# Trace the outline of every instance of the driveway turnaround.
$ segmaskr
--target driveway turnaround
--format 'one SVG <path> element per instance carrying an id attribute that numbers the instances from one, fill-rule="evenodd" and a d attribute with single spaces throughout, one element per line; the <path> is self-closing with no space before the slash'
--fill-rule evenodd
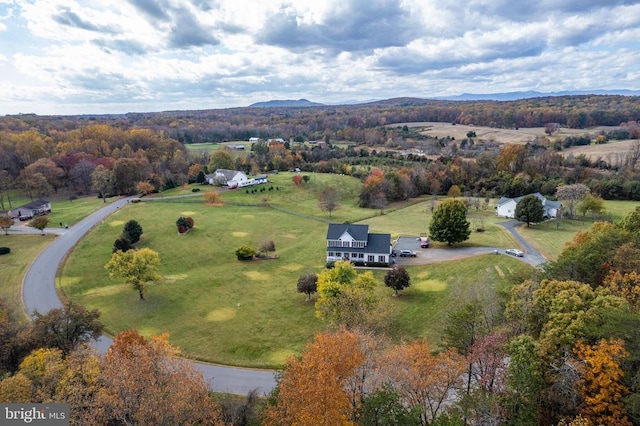
<path id="1" fill-rule="evenodd" d="M 59 234 L 54 242 L 44 249 L 28 269 L 23 282 L 23 302 L 26 310 L 30 315 L 34 312 L 44 313 L 63 306 L 55 288 L 55 280 L 58 269 L 64 258 L 83 236 L 89 232 L 93 227 L 115 211 L 128 203 L 129 199 L 122 199 L 107 205 L 78 223 L 66 229 L 45 229 L 45 232 Z M 240 395 L 244 395 L 253 390 L 257 390 L 259 394 L 267 393 L 276 387 L 275 375 L 273 371 L 230 367 L 198 362 L 194 362 L 213 391 Z M 104 354 L 112 343 L 112 339 L 103 335 L 93 346 Z M 17 232 L 32 232 L 25 229 Z"/>

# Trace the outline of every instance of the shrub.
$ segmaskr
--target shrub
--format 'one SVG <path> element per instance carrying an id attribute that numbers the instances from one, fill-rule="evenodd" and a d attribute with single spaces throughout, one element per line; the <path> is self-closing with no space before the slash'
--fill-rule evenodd
<path id="1" fill-rule="evenodd" d="M 190 217 L 188 217 L 180 216 L 176 222 L 176 224 L 179 233 L 183 233 L 186 232 L 191 229 L 194 225 L 194 220 Z"/>
<path id="2" fill-rule="evenodd" d="M 200 188 L 192 188 L 192 192 L 200 192 Z"/>
<path id="3" fill-rule="evenodd" d="M 120 238 L 114 241 L 113 248 L 112 252 L 114 253 L 119 250 L 123 252 L 133 249 L 133 247 L 131 243 L 127 238 L 123 237 Z"/>
<path id="4" fill-rule="evenodd" d="M 242 261 L 247 260 L 252 260 L 255 255 L 256 255 L 256 251 L 250 247 L 249 247 L 245 245 L 242 246 L 236 250 L 235 254 L 236 254 L 238 260 Z"/>
<path id="5" fill-rule="evenodd" d="M 8 247 L 0 247 L 0 255 L 9 254 L 10 252 L 10 248 Z"/>

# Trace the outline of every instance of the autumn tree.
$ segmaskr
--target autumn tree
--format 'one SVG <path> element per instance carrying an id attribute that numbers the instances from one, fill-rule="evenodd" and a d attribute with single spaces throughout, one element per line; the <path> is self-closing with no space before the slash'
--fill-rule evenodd
<path id="1" fill-rule="evenodd" d="M 359 407 L 354 407 L 345 389 L 348 380 L 357 373 L 357 369 L 365 362 L 365 356 L 360 347 L 358 334 L 343 327 L 334 332 L 326 332 L 317 334 L 312 342 L 308 343 L 300 358 L 289 358 L 274 394 L 274 403 L 265 409 L 263 419 L 265 426 L 295 425 L 354 425 Z"/>
<path id="2" fill-rule="evenodd" d="M 191 424 L 221 425 L 219 409 L 210 399 L 208 387 L 201 374 L 190 361 L 179 357 L 179 351 L 168 343 L 166 335 L 154 336 L 148 341 L 134 331 L 126 331 L 117 334 L 105 357 L 101 377 L 101 386 L 95 397 L 94 413 L 97 424 L 145 424 L 168 425 Z"/>
<path id="3" fill-rule="evenodd" d="M 624 349 L 624 341 L 617 339 L 601 340 L 595 345 L 589 345 L 579 341 L 573 350 L 581 362 L 580 366 L 581 378 L 577 385 L 584 399 L 585 406 L 580 413 L 595 424 L 629 426 L 633 423 L 627 417 L 623 408 L 622 399 L 628 392 L 626 386 L 621 382 L 624 374 L 619 362 L 630 354 Z"/>
<path id="4" fill-rule="evenodd" d="M 64 355 L 66 355 L 83 343 L 98 339 L 103 331 L 104 326 L 100 319 L 100 312 L 96 309 L 88 310 L 82 306 L 68 300 L 61 308 L 52 309 L 45 314 L 34 312 L 33 337 L 41 347 L 52 347 L 61 350 Z"/>
<path id="5" fill-rule="evenodd" d="M 56 348 L 40 348 L 27 355 L 20 365 L 19 372 L 28 378 L 33 385 L 33 392 L 32 399 L 38 402 L 46 402 L 53 401 L 55 396 L 56 388 L 65 369 L 65 365 L 62 351 Z"/>
<path id="6" fill-rule="evenodd" d="M 302 185 L 303 181 L 302 176 L 298 174 L 297 174 L 292 177 L 292 179 L 293 183 L 297 186 L 295 187 L 299 187 Z"/>
<path id="7" fill-rule="evenodd" d="M 139 250 L 130 250 L 126 252 L 117 251 L 113 253 L 111 258 L 104 268 L 108 270 L 111 278 L 119 277 L 124 278 L 126 283 L 130 285 L 138 291 L 140 300 L 144 300 L 144 296 L 149 282 L 158 281 L 161 277 L 157 270 L 160 265 L 160 258 L 158 253 L 148 248 L 143 248 Z"/>
<path id="8" fill-rule="evenodd" d="M 222 200 L 219 192 L 217 191 L 209 191 L 203 194 L 206 203 L 213 205 L 216 204 L 221 204 Z"/>
<path id="9" fill-rule="evenodd" d="M 322 190 L 318 196 L 318 206 L 322 211 L 326 211 L 329 213 L 329 217 L 331 218 L 332 212 L 340 206 L 338 202 L 339 198 L 339 193 L 337 189 L 333 187 L 327 187 Z"/>
<path id="10" fill-rule="evenodd" d="M 453 396 L 455 392 L 462 384 L 462 376 L 465 369 L 466 362 L 454 349 L 448 349 L 434 355 L 427 341 L 423 340 L 417 340 L 409 343 L 403 343 L 390 349 L 385 358 L 385 363 L 390 367 L 384 370 L 386 382 L 390 383 L 400 392 L 403 404 L 408 407 L 418 407 L 421 411 L 421 420 L 423 425 L 431 424 L 439 415 Z"/>
<path id="11" fill-rule="evenodd" d="M 452 198 L 459 198 L 461 195 L 461 190 L 459 186 L 457 185 L 452 185 L 449 189 L 447 193 L 447 197 Z"/>
<path id="12" fill-rule="evenodd" d="M 430 233 L 430 238 L 435 241 L 446 242 L 450 245 L 464 241 L 468 239 L 470 234 L 470 223 L 466 218 L 467 208 L 465 204 L 462 200 L 452 199 L 447 199 L 438 206 L 433 213 L 429 229 Z"/>
<path id="13" fill-rule="evenodd" d="M 234 168 L 234 164 L 233 157 L 230 150 L 227 148 L 223 148 L 215 151 L 212 155 L 208 166 L 208 170 L 213 171 L 220 169 L 233 170 Z"/>
<path id="14" fill-rule="evenodd" d="M 49 221 L 48 217 L 44 216 L 38 216 L 31 220 L 30 225 L 32 227 L 38 230 L 40 230 L 42 235 L 44 235 L 44 230 L 47 226 L 49 222 Z"/>
<path id="15" fill-rule="evenodd" d="M 70 403 L 70 416 L 71 424 L 84 425 L 95 424 L 95 398 L 102 386 L 102 359 L 89 345 L 81 345 L 65 357 L 65 367 L 60 376 L 56 387 L 54 401 Z"/>
<path id="16" fill-rule="evenodd" d="M 595 222 L 587 231 L 579 232 L 575 235 L 572 241 L 568 243 L 555 261 L 548 263 L 545 267 L 546 277 L 561 280 L 575 280 L 594 285 L 600 285 L 611 268 L 611 254 L 616 252 L 617 248 L 632 238 L 626 230 L 611 223 L 603 222 Z"/>
<path id="17" fill-rule="evenodd" d="M 385 285 L 393 289 L 394 291 L 394 295 L 397 296 L 399 291 L 410 286 L 410 277 L 408 273 L 404 267 L 399 265 L 395 265 L 390 269 L 389 269 L 385 275 L 384 280 Z"/>
<path id="18" fill-rule="evenodd" d="M 135 159 L 129 158 L 120 158 L 114 163 L 113 174 L 113 184 L 114 188 L 118 194 L 123 195 L 134 194 L 136 183 L 144 179 L 141 166 Z"/>
<path id="19" fill-rule="evenodd" d="M 107 195 L 110 195 L 113 188 L 113 172 L 102 165 L 98 165 L 91 174 L 92 182 L 92 188 L 98 193 L 98 197 L 103 199 L 106 204 L 106 199 Z"/>
<path id="20" fill-rule="evenodd" d="M 155 187 L 150 183 L 145 181 L 141 181 L 136 184 L 136 191 L 140 194 L 144 196 L 154 192 L 155 191 Z"/>
<path id="21" fill-rule="evenodd" d="M 311 295 L 317 291 L 317 284 L 318 278 L 316 274 L 310 273 L 301 275 L 298 279 L 297 286 L 297 290 L 299 293 L 303 293 L 307 295 L 306 301 L 311 301 Z"/>
<path id="22" fill-rule="evenodd" d="M 318 298 L 315 305 L 316 309 L 316 316 L 327 321 L 333 325 L 343 325 L 349 328 L 360 327 L 369 330 L 375 330 L 384 326 L 387 315 L 381 301 L 375 294 L 376 280 L 370 270 L 359 274 L 349 261 L 336 261 L 334 267 L 318 274 Z"/>
<path id="23" fill-rule="evenodd" d="M 275 242 L 272 240 L 266 240 L 262 242 L 260 246 L 260 250 L 264 255 L 266 257 L 268 253 L 273 252 L 277 251 L 276 250 Z"/>
<path id="24" fill-rule="evenodd" d="M 527 227 L 529 227 L 530 223 L 540 223 L 543 219 L 544 211 L 542 202 L 536 195 L 528 195 L 524 197 L 517 203 L 514 216 L 518 220 L 527 223 Z"/>
<path id="25" fill-rule="evenodd" d="M 584 184 L 578 183 L 579 184 L 562 185 L 557 187 L 556 192 L 556 196 L 559 200 L 564 202 L 568 208 L 569 217 L 573 217 L 576 204 L 581 200 L 588 194 L 590 193 L 590 189 Z"/>
<path id="26" fill-rule="evenodd" d="M 582 214 L 583 218 L 589 213 L 596 214 L 602 214 L 605 209 L 604 204 L 604 200 L 600 197 L 596 195 L 588 193 L 578 203 L 576 208 L 577 212 Z"/>
<path id="27" fill-rule="evenodd" d="M 528 155 L 526 148 L 522 145 L 514 144 L 505 144 L 496 159 L 496 167 L 498 171 L 505 171 L 516 174 L 524 170 L 525 163 Z"/>
<path id="28" fill-rule="evenodd" d="M 1 216 L 0 219 L 0 227 L 5 233 L 5 235 L 8 235 L 8 231 L 14 224 L 14 223 L 13 219 L 12 219 L 7 216 Z"/>

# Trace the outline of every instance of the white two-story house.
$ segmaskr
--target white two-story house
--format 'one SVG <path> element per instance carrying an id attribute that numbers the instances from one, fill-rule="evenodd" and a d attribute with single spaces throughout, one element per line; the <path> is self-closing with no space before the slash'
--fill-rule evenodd
<path id="1" fill-rule="evenodd" d="M 369 226 L 357 224 L 329 224 L 327 235 L 327 249 L 326 262 L 333 262 L 339 260 L 349 260 L 354 263 L 363 265 L 372 263 L 377 264 L 389 264 L 392 250 L 390 234 L 383 234 L 369 233 Z"/>

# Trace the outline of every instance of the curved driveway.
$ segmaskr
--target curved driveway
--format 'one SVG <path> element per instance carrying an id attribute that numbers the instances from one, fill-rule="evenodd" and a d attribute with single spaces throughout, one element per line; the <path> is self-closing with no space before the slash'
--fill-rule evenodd
<path id="1" fill-rule="evenodd" d="M 50 228 L 44 232 L 60 234 L 56 240 L 42 251 L 29 268 L 23 281 L 22 292 L 24 306 L 27 312 L 31 314 L 35 311 L 43 313 L 63 306 L 56 290 L 55 281 L 57 271 L 64 258 L 83 236 L 87 233 L 98 223 L 127 203 L 129 199 L 122 199 L 107 205 L 68 229 Z M 202 373 L 209 384 L 211 390 L 219 392 L 243 395 L 257 388 L 258 393 L 269 393 L 276 385 L 274 371 L 228 367 L 198 362 L 194 363 Z M 105 353 L 113 341 L 109 337 L 103 336 L 94 345 L 100 352 Z M 31 232 L 24 228 L 24 232 Z"/>
<path id="2" fill-rule="evenodd" d="M 64 258 L 85 234 L 89 232 L 96 224 L 127 203 L 130 199 L 122 199 L 107 205 L 68 229 L 48 228 L 46 232 L 60 235 L 54 242 L 42 251 L 29 268 L 23 282 L 23 301 L 26 311 L 31 314 L 35 311 L 43 313 L 63 306 L 56 291 L 55 280 L 57 271 Z M 219 392 L 243 395 L 255 389 L 260 393 L 269 393 L 276 385 L 274 371 L 228 367 L 198 362 L 194 362 L 208 382 L 211 389 Z M 431 248 L 427 259 L 412 259 L 407 263 L 427 263 L 466 257 L 493 252 L 496 248 L 486 247 L 472 247 L 468 248 Z M 521 260 L 535 266 L 547 261 L 514 229 L 520 223 L 514 220 L 501 223 L 522 245 L 526 254 Z M 113 341 L 110 337 L 102 336 L 94 345 L 100 352 L 105 353 Z M 34 232 L 25 228 L 21 232 Z"/>

